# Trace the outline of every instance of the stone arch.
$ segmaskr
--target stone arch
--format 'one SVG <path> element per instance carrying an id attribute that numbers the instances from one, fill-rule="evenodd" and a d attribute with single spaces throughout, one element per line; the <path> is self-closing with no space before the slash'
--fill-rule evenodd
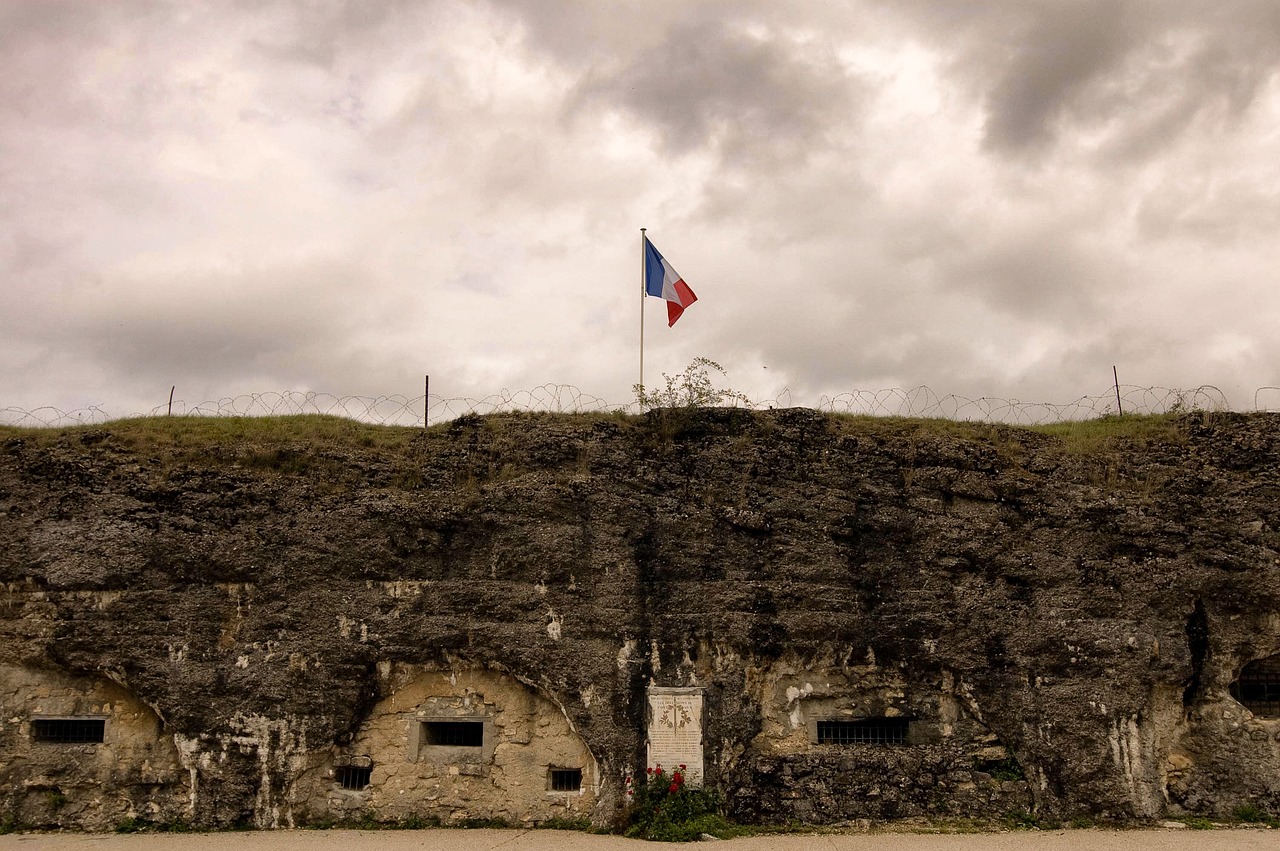
<path id="1" fill-rule="evenodd" d="M 504 672 L 488 669 L 432 670 L 410 665 L 383 666 L 385 697 L 375 704 L 349 744 L 337 748 L 332 765 L 316 780 L 326 818 L 339 820 L 372 817 L 377 820 L 461 823 L 471 820 L 500 820 L 511 823 L 534 824 L 556 818 L 604 820 L 596 814 L 601 776 L 597 762 L 560 707 L 548 695 Z"/>
<path id="2" fill-rule="evenodd" d="M 185 819 L 189 814 L 189 790 L 172 735 L 165 734 L 163 722 L 155 712 L 125 688 L 107 679 L 10 664 L 0 664 L 0 790 L 0 809 L 20 825 L 110 829 L 127 818 L 166 823 Z"/>

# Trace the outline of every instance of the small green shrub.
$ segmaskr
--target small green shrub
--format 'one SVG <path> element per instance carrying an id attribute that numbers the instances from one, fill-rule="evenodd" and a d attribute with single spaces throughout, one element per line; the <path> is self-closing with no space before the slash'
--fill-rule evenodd
<path id="1" fill-rule="evenodd" d="M 1035 829 L 1039 827 L 1039 822 L 1037 818 L 1033 813 L 1020 809 L 1016 809 L 1010 811 L 1005 814 L 1004 821 L 1009 827 L 1017 829 Z"/>
<path id="2" fill-rule="evenodd" d="M 1233 820 L 1240 823 L 1257 824 L 1266 824 L 1272 826 L 1280 825 L 1280 820 L 1253 804 L 1245 804 L 1234 809 L 1232 813 Z"/>
<path id="3" fill-rule="evenodd" d="M 115 832 L 124 834 L 139 833 L 185 833 L 192 832 L 193 828 L 187 823 L 183 821 L 170 821 L 158 822 L 142 817 L 129 817 L 115 824 Z"/>
<path id="4" fill-rule="evenodd" d="M 134 817 L 129 817 L 122 820 L 115 825 L 115 832 L 124 834 L 144 832 L 151 828 L 150 822 Z"/>
<path id="5" fill-rule="evenodd" d="M 1190 829 L 1199 830 L 1210 830 L 1214 829 L 1214 825 L 1212 821 L 1207 818 L 1195 816 L 1197 817 L 1189 817 L 1183 820 Z"/>
<path id="6" fill-rule="evenodd" d="M 645 779 L 630 792 L 632 800 L 628 810 L 628 826 L 624 832 L 624 836 L 655 841 L 678 842 L 696 841 L 706 834 L 722 839 L 745 835 L 748 831 L 724 818 L 720 812 L 722 802 L 712 790 L 687 788 L 684 776 L 685 766 L 681 765 L 668 774 L 660 765 L 647 770 Z"/>

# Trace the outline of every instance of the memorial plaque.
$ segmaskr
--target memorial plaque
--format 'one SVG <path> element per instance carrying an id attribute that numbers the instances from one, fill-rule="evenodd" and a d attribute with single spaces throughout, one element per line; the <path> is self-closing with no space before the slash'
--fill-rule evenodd
<path id="1" fill-rule="evenodd" d="M 684 773 L 686 784 L 693 787 L 701 787 L 703 779 L 703 753 L 702 730 L 703 690 L 699 688 L 649 686 L 648 691 L 649 716 L 648 723 L 648 767 L 662 766 L 668 775 L 681 764 L 686 766 Z"/>

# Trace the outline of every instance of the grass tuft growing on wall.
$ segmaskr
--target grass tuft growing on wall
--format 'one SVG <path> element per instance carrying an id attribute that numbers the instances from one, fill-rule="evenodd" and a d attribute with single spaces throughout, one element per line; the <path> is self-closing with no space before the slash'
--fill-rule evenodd
<path id="1" fill-rule="evenodd" d="M 606 422 L 614 433 L 647 433 L 655 427 L 652 418 L 616 412 L 564 414 L 529 412 L 463 417 L 424 428 L 368 424 L 336 416 L 314 414 L 270 417 L 239 417 L 165 416 L 117 420 L 102 424 L 56 428 L 0 426 L 0 444 L 16 439 L 35 447 L 81 443 L 88 447 L 106 442 L 154 460 L 234 463 L 254 471 L 296 475 L 327 476 L 350 455 L 377 454 L 391 459 L 411 457 L 438 440 L 463 440 L 472 429 L 480 431 L 491 454 L 522 445 L 530 430 L 543 424 L 576 427 L 584 439 Z M 825 414 L 831 436 L 858 436 L 922 446 L 939 439 L 965 440 L 994 447 L 1002 459 L 1016 462 L 1029 447 L 1043 447 L 1081 456 L 1105 456 L 1120 450 L 1162 443 L 1176 446 L 1186 444 L 1186 421 L 1179 414 L 1131 415 L 1026 427 L 967 421 L 838 414 Z M 733 436 L 738 440 L 768 442 L 776 432 L 776 412 L 742 410 Z M 689 408 L 680 415 L 695 425 L 702 416 L 711 424 L 724 416 Z M 407 490 L 419 486 L 410 473 L 403 479 Z"/>
<path id="2" fill-rule="evenodd" d="M 1115 448 L 1122 443 L 1132 446 L 1142 446 L 1158 443 L 1180 445 L 1186 443 L 1186 427 L 1182 416 L 1177 414 L 1115 416 L 1027 427 L 1028 431 L 1057 438 L 1066 451 L 1077 454 L 1093 454 Z"/>

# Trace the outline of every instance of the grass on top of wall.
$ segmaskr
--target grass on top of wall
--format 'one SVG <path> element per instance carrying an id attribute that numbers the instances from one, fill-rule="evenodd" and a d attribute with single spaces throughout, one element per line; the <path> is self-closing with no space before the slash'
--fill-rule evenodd
<path id="1" fill-rule="evenodd" d="M 374 425 L 331 415 L 307 414 L 284 416 L 245 417 L 166 416 L 113 420 L 105 423 L 57 428 L 36 428 L 0 426 L 0 439 L 17 438 L 39 445 L 54 445 L 65 439 L 79 439 L 86 444 L 95 442 L 99 437 L 109 436 L 130 448 L 173 451 L 196 450 L 218 445 L 239 443 L 272 444 L 305 443 L 322 446 L 360 446 L 389 448 L 406 445 L 413 437 L 422 433 L 422 428 Z"/>
<path id="2" fill-rule="evenodd" d="M 109 436 L 121 446 L 145 454 L 166 457 L 193 456 L 216 447 L 239 447 L 268 452 L 305 446 L 308 450 L 369 451 L 398 454 L 408 450 L 425 432 L 421 427 L 368 424 L 337 416 L 310 414 L 283 416 L 245 417 L 168 416 L 122 419 L 99 424 L 55 428 L 0 426 L 0 442 L 17 438 L 36 446 L 49 446 L 76 440 L 88 446 Z M 829 414 L 833 435 L 865 435 L 888 439 L 957 439 L 999 445 L 1025 441 L 1046 445 L 1030 435 L 1052 438 L 1058 449 L 1075 454 L 1105 453 L 1118 448 L 1160 443 L 1179 445 L 1186 441 L 1186 423 L 1181 415 L 1130 415 L 1034 426 L 1012 426 L 975 421 Z M 584 425 L 605 420 L 636 428 L 645 428 L 645 417 L 619 413 L 589 413 L 563 414 L 534 412 L 497 414 L 481 417 L 472 415 L 431 425 L 425 434 L 439 437 L 466 422 L 499 433 L 510 431 L 515 435 L 541 421 L 575 421 Z M 753 414 L 762 421 L 771 417 L 774 412 L 762 411 Z"/>
<path id="3" fill-rule="evenodd" d="M 960 439 L 999 445 L 1031 435 L 1050 437 L 1057 448 L 1075 454 L 1103 453 L 1121 446 L 1131 447 L 1159 443 L 1184 444 L 1186 439 L 1186 422 L 1182 414 L 1147 414 L 1103 417 L 1095 419 L 1026 426 L 939 418 L 912 418 L 908 417 L 832 414 L 837 433 L 846 435 L 863 434 L 889 438 L 919 439 L 927 437 Z"/>
<path id="4" fill-rule="evenodd" d="M 1031 426 L 1028 430 L 1059 439 L 1066 450 L 1083 454 L 1109 449 L 1122 442 L 1129 446 L 1142 446 L 1159 443 L 1178 445 L 1185 444 L 1187 435 L 1187 423 L 1184 414 L 1153 414 L 1141 415 L 1109 416 L 1095 419 Z"/>

